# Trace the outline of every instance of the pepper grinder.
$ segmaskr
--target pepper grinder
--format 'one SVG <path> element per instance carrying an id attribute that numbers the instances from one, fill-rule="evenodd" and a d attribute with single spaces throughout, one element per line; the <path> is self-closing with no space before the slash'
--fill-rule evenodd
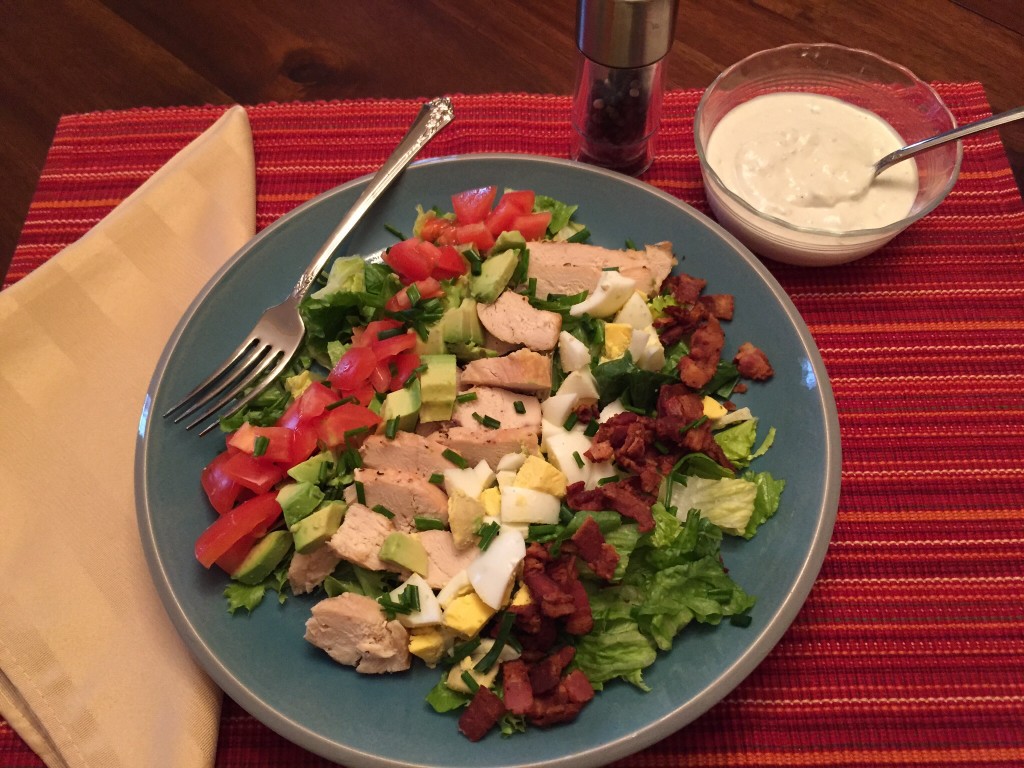
<path id="1" fill-rule="evenodd" d="M 659 125 L 663 93 L 663 60 L 673 41 L 678 0 L 579 0 L 577 11 L 577 43 L 580 53 L 572 111 L 573 130 L 571 158 L 630 175 L 639 175 L 649 167 L 654 157 L 653 141 Z"/>

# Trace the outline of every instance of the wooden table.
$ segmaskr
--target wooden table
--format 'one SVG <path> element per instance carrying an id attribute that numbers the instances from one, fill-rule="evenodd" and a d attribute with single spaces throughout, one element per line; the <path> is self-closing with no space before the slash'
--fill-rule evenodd
<path id="1" fill-rule="evenodd" d="M 6 202 L 0 213 L 0 276 L 7 269 L 55 127 L 61 114 L 133 107 L 379 97 L 421 97 L 441 94 L 514 91 L 566 94 L 572 90 L 576 61 L 574 0 L 517 0 L 511 3 L 468 0 L 308 0 L 301 2 L 181 0 L 172 4 L 150 0 L 4 0 L 0 32 L 0 196 Z M 705 87 L 724 67 L 757 50 L 793 42 L 834 42 L 868 49 L 902 63 L 928 81 L 982 81 L 994 112 L 1024 104 L 1024 4 L 1018 0 L 919 0 L 913 3 L 884 0 L 681 0 L 675 42 L 666 64 L 669 87 Z M 1018 185 L 1024 188 L 1024 123 L 1001 130 Z"/>

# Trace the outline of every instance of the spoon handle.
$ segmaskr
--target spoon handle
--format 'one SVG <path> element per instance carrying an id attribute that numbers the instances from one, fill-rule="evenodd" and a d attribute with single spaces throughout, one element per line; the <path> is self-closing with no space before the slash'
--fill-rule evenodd
<path id="1" fill-rule="evenodd" d="M 990 130 L 1013 121 L 1024 119 L 1024 107 L 1019 107 L 1012 110 L 955 128 L 932 137 L 910 144 L 887 155 L 878 161 L 875 165 L 875 175 L 894 164 L 945 143 L 954 141 L 984 131 Z"/>

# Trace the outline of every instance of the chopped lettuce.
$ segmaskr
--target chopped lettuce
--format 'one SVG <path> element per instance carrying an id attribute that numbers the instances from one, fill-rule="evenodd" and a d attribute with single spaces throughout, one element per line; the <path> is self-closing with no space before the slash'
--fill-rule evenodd
<path id="1" fill-rule="evenodd" d="M 365 291 L 364 268 L 364 260 L 361 256 L 338 257 L 331 265 L 325 285 L 310 295 L 315 299 L 324 299 L 333 294 L 341 292 L 361 292 Z"/>
<path id="2" fill-rule="evenodd" d="M 696 509 L 705 517 L 727 533 L 740 536 L 746 531 L 747 525 L 753 515 L 757 489 L 754 483 L 744 479 L 734 478 L 716 478 L 686 477 L 684 482 L 677 482 L 673 485 L 670 502 L 683 516 L 691 509 Z"/>
<path id="3" fill-rule="evenodd" d="M 762 455 L 769 449 L 775 438 L 775 427 L 770 428 L 768 433 L 760 447 L 754 449 L 758 420 L 753 418 L 715 433 L 715 440 L 722 449 L 725 454 L 736 467 L 745 468 L 756 458 Z"/>

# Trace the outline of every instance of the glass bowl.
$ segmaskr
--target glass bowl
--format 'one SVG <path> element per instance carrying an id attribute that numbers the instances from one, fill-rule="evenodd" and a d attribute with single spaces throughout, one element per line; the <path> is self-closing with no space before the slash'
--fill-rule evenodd
<path id="1" fill-rule="evenodd" d="M 714 128 L 729 111 L 759 95 L 783 92 L 803 92 L 831 96 L 872 112 L 887 121 L 908 144 L 956 127 L 952 114 L 935 91 L 906 68 L 867 51 L 830 44 L 792 44 L 755 53 L 724 70 L 704 92 L 697 109 L 694 128 L 695 142 L 708 201 L 718 221 L 756 254 L 781 262 L 807 266 L 828 266 L 852 261 L 874 252 L 920 218 L 932 211 L 946 196 L 957 180 L 962 157 L 962 142 L 951 142 L 904 161 L 917 164 L 918 192 L 910 210 L 903 218 L 883 227 L 837 232 L 798 226 L 761 211 L 727 188 L 708 162 L 705 148 Z"/>

